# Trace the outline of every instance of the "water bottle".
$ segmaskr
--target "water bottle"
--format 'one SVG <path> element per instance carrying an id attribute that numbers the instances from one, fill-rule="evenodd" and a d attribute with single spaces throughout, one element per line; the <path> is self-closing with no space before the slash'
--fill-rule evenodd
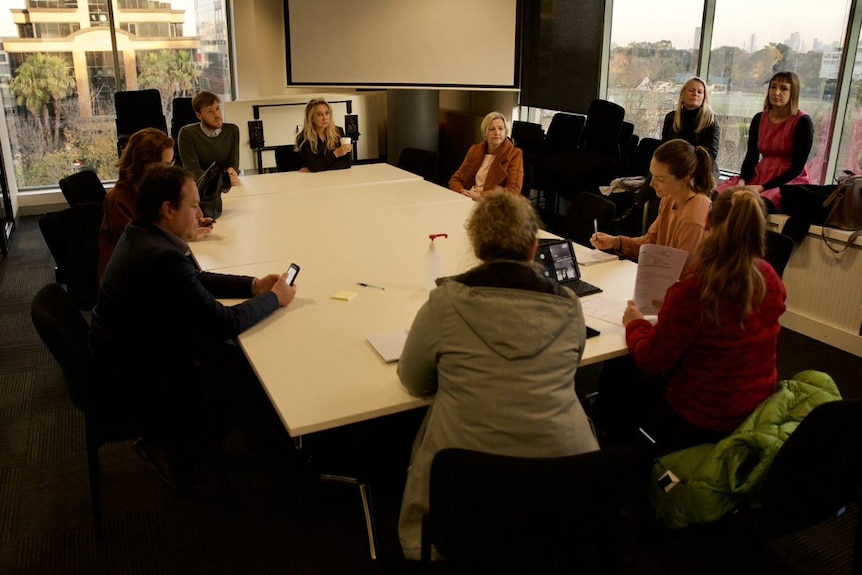
<path id="1" fill-rule="evenodd" d="M 443 259 L 442 254 L 438 251 L 434 240 L 440 237 L 448 238 L 448 234 L 429 234 L 430 241 L 428 249 L 425 255 L 425 288 L 432 291 L 436 286 L 436 279 L 443 275 Z"/>

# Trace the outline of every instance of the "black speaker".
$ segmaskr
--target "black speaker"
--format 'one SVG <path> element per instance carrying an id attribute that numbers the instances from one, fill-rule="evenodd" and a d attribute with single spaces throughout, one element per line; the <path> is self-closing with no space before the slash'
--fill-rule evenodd
<path id="1" fill-rule="evenodd" d="M 360 134 L 359 130 L 358 115 L 349 114 L 345 116 L 345 129 L 344 131 L 345 135 L 351 137 L 352 141 L 357 141 Z"/>
<path id="2" fill-rule="evenodd" d="M 252 120 L 248 122 L 249 137 L 250 147 L 254 149 L 263 148 L 265 144 L 263 126 L 262 120 Z"/>

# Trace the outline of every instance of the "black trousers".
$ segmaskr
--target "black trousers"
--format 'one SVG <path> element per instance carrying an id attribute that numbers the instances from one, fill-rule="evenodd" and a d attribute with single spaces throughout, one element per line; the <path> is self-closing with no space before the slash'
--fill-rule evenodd
<path id="1" fill-rule="evenodd" d="M 258 380 L 239 347 L 230 342 L 197 342 L 194 351 L 194 364 L 185 362 L 182 367 L 165 367 L 161 373 L 157 372 L 159 358 L 152 358 L 153 366 L 148 366 L 126 380 L 117 382 L 121 387 L 121 400 L 140 422 L 143 437 L 150 444 L 159 446 L 172 454 L 178 459 L 197 460 L 218 450 L 222 442 L 235 428 L 251 419 L 261 408 L 269 405 L 269 401 Z M 177 350 L 178 354 L 193 352 L 189 350 Z"/>
<path id="2" fill-rule="evenodd" d="M 688 447 L 705 443 L 714 443 L 724 438 L 727 434 L 703 429 L 693 425 L 676 413 L 667 402 L 664 395 L 665 379 L 661 376 L 650 376 L 642 374 L 629 356 L 606 361 L 603 366 L 598 389 L 599 393 L 595 417 L 597 426 L 606 433 L 609 443 L 629 445 L 651 459 Z"/>

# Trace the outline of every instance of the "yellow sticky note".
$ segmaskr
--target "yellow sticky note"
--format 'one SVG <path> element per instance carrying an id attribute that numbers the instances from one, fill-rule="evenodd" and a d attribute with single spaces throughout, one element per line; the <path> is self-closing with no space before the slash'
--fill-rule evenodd
<path id="1" fill-rule="evenodd" d="M 331 296 L 332 299 L 343 301 L 349 301 L 355 297 L 356 297 L 357 293 L 352 291 L 338 291 Z"/>

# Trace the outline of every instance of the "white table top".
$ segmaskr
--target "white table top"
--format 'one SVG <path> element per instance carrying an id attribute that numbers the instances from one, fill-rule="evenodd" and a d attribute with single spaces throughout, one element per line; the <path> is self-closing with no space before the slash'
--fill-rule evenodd
<path id="1" fill-rule="evenodd" d="M 239 176 L 240 183 L 224 196 L 224 201 L 230 198 L 264 194 L 301 192 L 336 187 L 368 185 L 390 182 L 421 180 L 419 176 L 385 163 L 355 165 L 346 170 L 335 170 L 311 173 L 297 171 L 246 176 Z"/>
<path id="2" fill-rule="evenodd" d="M 477 264 L 463 226 L 474 205 L 470 199 L 421 180 L 319 189 L 312 193 L 265 194 L 225 200 L 225 212 L 209 240 L 191 243 L 194 254 L 204 269 L 256 276 L 283 272 L 292 261 L 301 266 L 296 300 L 241 335 L 239 342 L 291 435 L 298 436 L 398 412 L 427 404 L 427 399 L 410 396 L 397 379 L 396 365 L 383 363 L 365 340 L 366 335 L 409 328 L 417 310 L 428 298 L 424 287 L 424 257 L 431 233 L 448 233 L 450 238 L 438 240 L 438 249 L 443 256 L 445 276 L 462 272 Z M 624 302 L 631 296 L 636 266 L 626 260 L 581 267 L 584 279 L 605 289 L 605 295 Z M 586 322 L 602 334 L 588 340 L 582 365 L 625 354 L 624 327 L 589 317 Z M 330 297 L 341 289 L 358 293 L 352 301 L 337 301 Z M 356 286 L 357 281 L 380 286 L 385 290 Z"/>

